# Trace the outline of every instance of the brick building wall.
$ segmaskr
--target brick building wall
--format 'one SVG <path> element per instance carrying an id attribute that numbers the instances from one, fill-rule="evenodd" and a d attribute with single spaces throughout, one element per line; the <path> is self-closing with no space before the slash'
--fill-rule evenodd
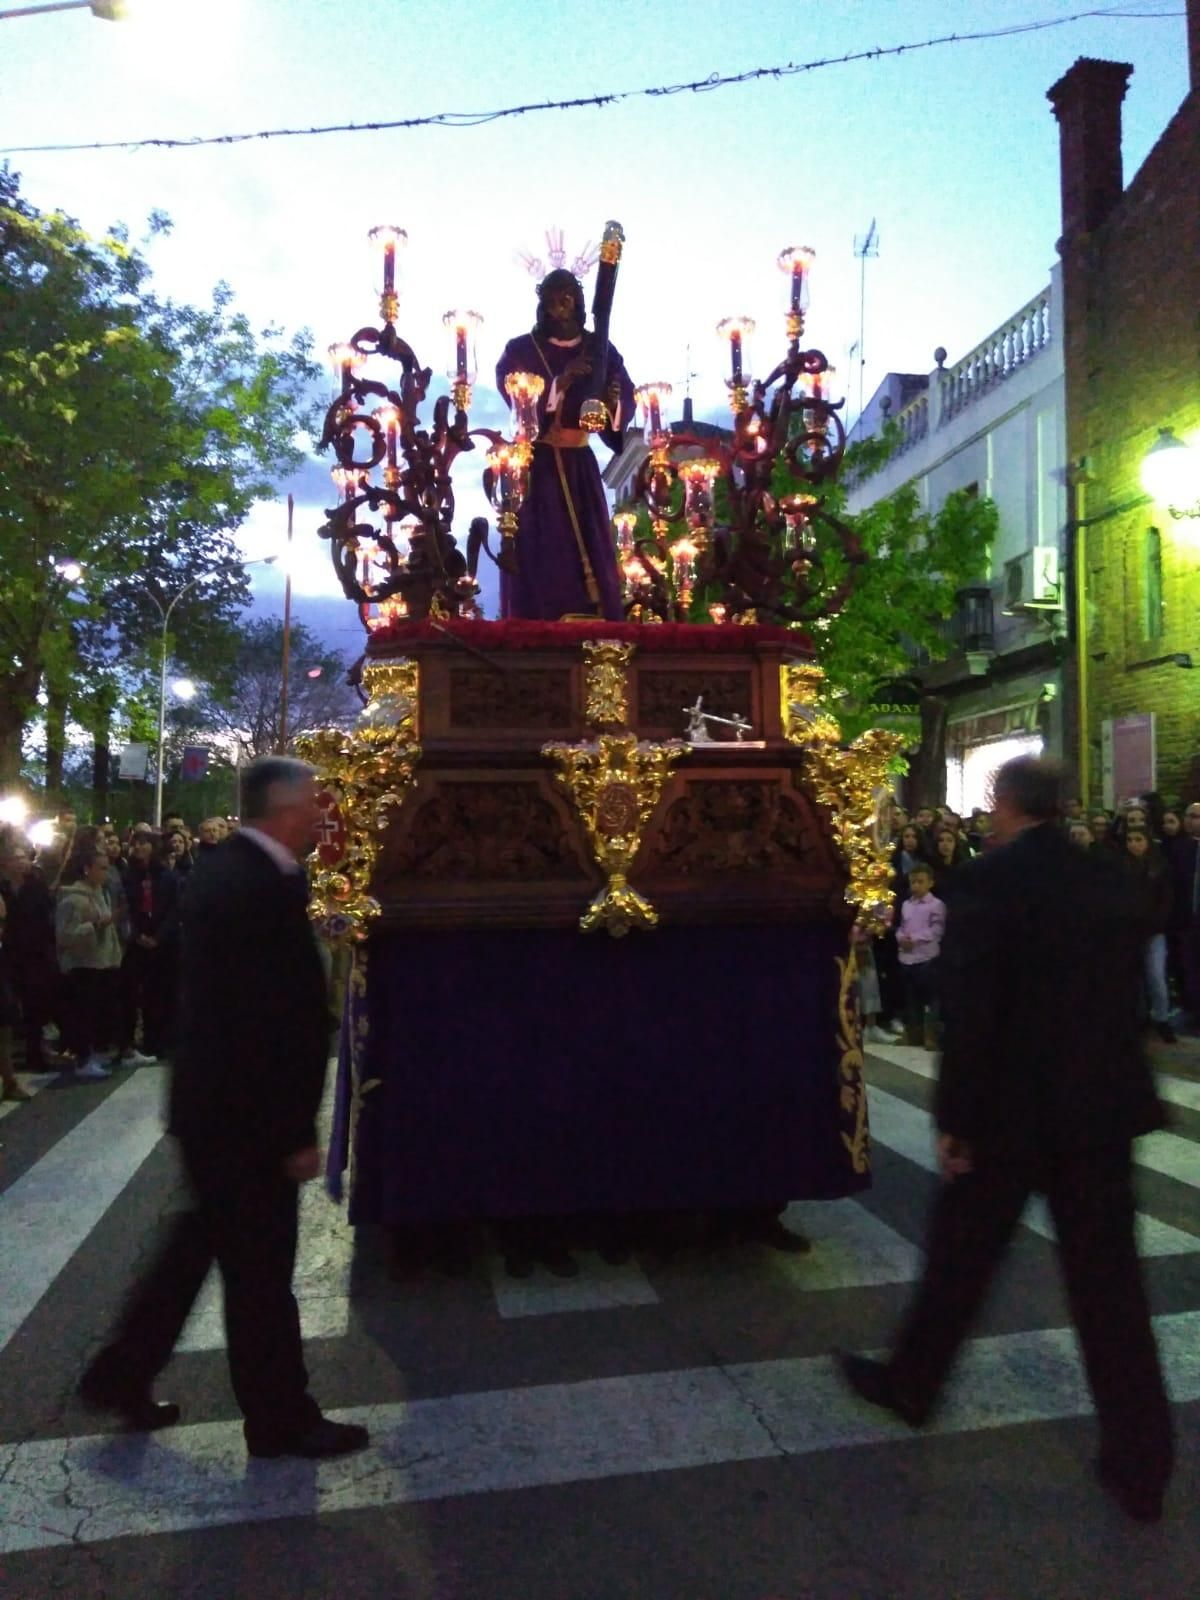
<path id="1" fill-rule="evenodd" d="M 1156 719 L 1158 788 L 1170 804 L 1200 797 L 1200 519 L 1176 520 L 1143 493 L 1140 463 L 1164 426 L 1200 445 L 1200 97 L 1194 67 L 1191 91 L 1128 188 L 1121 187 L 1120 106 L 1130 69 L 1111 63 L 1080 60 L 1049 93 L 1061 126 L 1065 356 L 1068 459 L 1082 465 L 1073 532 L 1083 567 L 1082 652 L 1074 666 L 1087 674 L 1082 697 L 1076 669 L 1068 674 L 1068 740 L 1079 749 L 1079 705 L 1086 705 L 1086 752 L 1080 752 L 1091 800 L 1101 798 L 1101 726 L 1104 719 L 1152 711 Z M 1200 0 L 1188 0 L 1194 42 Z M 1172 658 L 1190 654 L 1197 667 L 1185 671 Z"/>

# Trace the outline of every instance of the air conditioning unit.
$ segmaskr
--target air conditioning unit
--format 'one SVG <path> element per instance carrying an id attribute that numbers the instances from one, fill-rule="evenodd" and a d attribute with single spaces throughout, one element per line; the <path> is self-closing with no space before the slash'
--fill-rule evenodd
<path id="1" fill-rule="evenodd" d="M 1059 569 L 1059 551 L 1057 546 L 1037 546 L 1006 562 L 1004 570 L 1004 613 L 1010 614 L 1026 610 L 1062 610 L 1063 600 Z"/>

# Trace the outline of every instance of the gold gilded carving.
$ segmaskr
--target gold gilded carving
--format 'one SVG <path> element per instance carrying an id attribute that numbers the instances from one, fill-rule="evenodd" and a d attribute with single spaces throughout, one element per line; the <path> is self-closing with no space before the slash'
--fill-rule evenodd
<path id="1" fill-rule="evenodd" d="M 812 824 L 796 799 L 781 793 L 778 781 L 688 780 L 686 794 L 670 805 L 657 839 L 656 862 L 680 874 L 784 869 L 800 865 L 815 849 Z"/>
<path id="2" fill-rule="evenodd" d="M 450 670 L 449 722 L 454 728 L 537 728 L 549 731 L 572 728 L 571 674 L 569 670 L 523 670 L 516 668 L 504 673 L 464 667 Z"/>
<path id="3" fill-rule="evenodd" d="M 357 1141 L 359 1124 L 366 1096 L 381 1085 L 382 1079 L 364 1077 L 366 1053 L 370 1032 L 370 1025 L 367 1007 L 368 951 L 364 946 L 352 951 L 349 981 L 350 1014 L 353 1019 L 348 1041 L 351 1091 L 348 1131 L 348 1191 L 353 1198 L 357 1181 Z"/>
<path id="4" fill-rule="evenodd" d="M 653 813 L 673 765 L 690 750 L 684 742 L 640 743 L 634 734 L 601 734 L 595 742 L 571 745 L 544 745 L 542 753 L 557 764 L 556 782 L 568 793 L 585 827 L 596 860 L 608 879 L 580 920 L 581 931 L 590 932 L 602 927 L 613 937 L 623 937 L 632 927 L 654 928 L 659 916 L 649 901 L 628 883 L 627 876 L 641 843 L 642 831 Z"/>
<path id="5" fill-rule="evenodd" d="M 368 891 L 384 829 L 414 783 L 421 752 L 418 741 L 419 667 L 413 660 L 367 663 L 362 678 L 369 701 L 352 729 L 323 729 L 296 739 L 297 754 L 314 765 L 333 807 L 339 811 L 341 826 L 330 834 L 339 841 L 331 848 L 320 846 L 310 858 L 310 916 L 328 942 L 339 944 L 361 940 L 381 908 Z"/>
<path id="6" fill-rule="evenodd" d="M 585 666 L 585 717 L 589 726 L 599 729 L 625 727 L 628 723 L 628 668 L 636 648 L 633 644 L 610 640 L 600 640 L 583 643 Z"/>
<path id="7" fill-rule="evenodd" d="M 806 749 L 805 773 L 819 802 L 829 810 L 833 834 L 849 875 L 845 899 L 857 908 L 857 924 L 878 935 L 888 926 L 891 896 L 891 849 L 877 827 L 880 801 L 890 787 L 890 770 L 904 742 L 899 734 L 880 729 L 868 730 L 847 747 L 839 746 L 840 732 L 836 720 L 818 705 L 824 675 L 818 666 L 789 662 L 780 667 L 784 733 L 789 741 Z"/>
<path id="8" fill-rule="evenodd" d="M 835 719 L 820 707 L 819 700 L 825 674 L 820 667 L 806 663 L 788 662 L 781 665 L 782 723 L 785 736 L 790 743 L 806 746 L 821 742 L 839 743 L 842 731 Z"/>
<path id="9" fill-rule="evenodd" d="M 431 797 L 420 804 L 402 838 L 386 852 L 379 869 L 381 882 L 390 883 L 393 875 L 459 881 L 517 881 L 586 880 L 587 873 L 576 844 L 557 806 L 541 793 L 535 781 L 454 782 L 442 780 Z"/>
<path id="10" fill-rule="evenodd" d="M 852 929 L 850 949 L 846 958 L 837 958 L 839 976 L 837 1044 L 841 1052 L 839 1067 L 839 1107 L 844 1125 L 840 1137 L 848 1152 L 854 1172 L 861 1174 L 870 1168 L 870 1137 L 866 1091 L 864 1081 L 864 1058 L 861 1046 L 861 1021 L 857 999 L 857 963 Z"/>

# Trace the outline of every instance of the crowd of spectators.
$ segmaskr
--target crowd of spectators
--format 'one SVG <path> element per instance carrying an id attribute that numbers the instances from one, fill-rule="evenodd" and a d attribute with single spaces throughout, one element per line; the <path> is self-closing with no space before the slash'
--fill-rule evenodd
<path id="1" fill-rule="evenodd" d="M 1188 1028 L 1200 1027 L 1200 801 L 1178 809 L 1167 807 L 1158 794 L 1132 799 L 1113 812 L 1103 809 L 1086 810 L 1078 796 L 1065 801 L 1062 824 L 1072 844 L 1097 856 L 1128 876 L 1145 933 L 1143 985 L 1146 1021 L 1164 1042 L 1175 1043 L 1180 1017 Z M 911 815 L 895 804 L 890 811 L 894 906 L 891 930 L 872 947 L 864 942 L 859 951 L 860 1001 L 868 1040 L 937 1048 L 937 963 L 946 916 L 952 911 L 956 882 L 966 861 L 989 847 L 990 815 L 978 808 L 966 820 L 947 807 L 921 807 Z"/>
<path id="2" fill-rule="evenodd" d="M 122 832 L 110 824 L 78 827 L 73 813 L 65 810 L 56 818 L 53 839 L 37 848 L 17 825 L 0 826 L 0 1098 L 28 1098 L 14 1068 L 19 1045 L 25 1071 L 64 1070 L 83 1081 L 107 1078 L 117 1063 L 135 1066 L 161 1061 L 170 1055 L 179 971 L 179 904 L 190 874 L 223 841 L 232 826 L 222 816 L 205 819 L 194 838 L 180 815 L 167 816 L 160 831 L 140 822 Z"/>

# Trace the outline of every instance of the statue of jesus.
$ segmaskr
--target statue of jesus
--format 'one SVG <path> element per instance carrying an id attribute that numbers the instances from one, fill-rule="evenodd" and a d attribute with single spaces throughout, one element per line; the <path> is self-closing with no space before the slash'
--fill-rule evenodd
<path id="1" fill-rule="evenodd" d="M 538 285 L 538 318 L 531 332 L 508 341 L 496 369 L 497 385 L 503 395 L 508 374 L 522 370 L 542 376 L 545 386 L 538 402 L 539 432 L 530 469 L 528 492 L 519 514 L 516 550 L 518 572 L 501 572 L 501 613 L 502 617 L 553 620 L 580 615 L 622 620 L 624 612 L 609 510 L 596 457 L 588 444 L 592 435 L 579 426 L 580 405 L 588 397 L 593 335 L 587 331 L 583 286 L 570 271 L 552 270 Z M 634 390 L 618 351 L 609 344 L 605 396 L 610 425 L 598 435 L 614 453 L 622 447 L 624 429 L 634 415 Z"/>

